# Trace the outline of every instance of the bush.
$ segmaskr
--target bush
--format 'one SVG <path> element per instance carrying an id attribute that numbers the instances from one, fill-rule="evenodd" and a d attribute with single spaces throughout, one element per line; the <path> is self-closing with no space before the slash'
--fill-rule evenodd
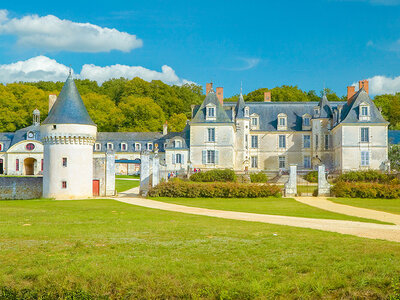
<path id="1" fill-rule="evenodd" d="M 310 171 L 309 173 L 304 176 L 304 179 L 308 181 L 309 182 L 313 183 L 317 183 L 318 181 L 318 171 Z"/>
<path id="2" fill-rule="evenodd" d="M 400 184 L 388 184 L 372 183 L 368 183 L 358 182 L 360 183 L 338 181 L 332 188 L 331 191 L 333 195 L 337 197 L 354 198 L 382 198 L 389 199 L 400 198 Z"/>
<path id="3" fill-rule="evenodd" d="M 277 197 L 281 197 L 281 188 L 277 186 L 264 184 L 263 185 L 257 184 L 222 183 L 221 182 L 213 183 L 198 183 L 175 180 L 173 181 L 161 183 L 149 191 L 149 196 L 158 197 L 174 197 L 197 198 L 246 198 L 267 197 L 272 196 Z"/>
<path id="4" fill-rule="evenodd" d="M 354 171 L 348 172 L 343 174 L 338 177 L 337 181 L 350 182 L 370 182 L 383 183 L 400 184 L 400 182 L 396 177 L 395 175 L 388 174 L 382 173 L 376 170 L 369 170 L 365 171 Z"/>
<path id="5" fill-rule="evenodd" d="M 199 172 L 194 174 L 190 176 L 190 180 L 196 182 L 236 182 L 236 175 L 234 171 L 229 169 L 222 169 L 224 170 L 214 169 L 216 170 L 212 170 L 204 172 Z"/>
<path id="6" fill-rule="evenodd" d="M 266 174 L 262 172 L 258 172 L 260 173 L 251 173 L 250 175 L 250 179 L 252 183 L 266 183 L 268 180 L 268 178 Z"/>

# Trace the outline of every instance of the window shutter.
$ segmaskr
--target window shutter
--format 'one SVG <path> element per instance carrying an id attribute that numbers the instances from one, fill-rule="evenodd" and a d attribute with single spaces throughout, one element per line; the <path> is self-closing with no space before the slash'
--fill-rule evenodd
<path id="1" fill-rule="evenodd" d="M 185 162 L 184 158 L 184 154 L 181 154 L 181 163 L 184 164 Z"/>
<path id="2" fill-rule="evenodd" d="M 213 132 L 214 130 L 214 142 L 217 142 L 217 128 L 214 128 Z"/>
<path id="3" fill-rule="evenodd" d="M 215 164 L 219 164 L 219 150 L 215 150 Z"/>
<path id="4" fill-rule="evenodd" d="M 175 154 L 172 154 L 172 164 L 175 164 Z"/>
<path id="5" fill-rule="evenodd" d="M 203 150 L 202 153 L 202 164 L 206 164 L 206 157 L 207 153 L 206 150 Z"/>

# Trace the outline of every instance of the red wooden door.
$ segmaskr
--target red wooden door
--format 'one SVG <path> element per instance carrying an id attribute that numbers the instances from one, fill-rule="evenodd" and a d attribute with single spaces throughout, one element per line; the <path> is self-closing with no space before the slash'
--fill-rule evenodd
<path id="1" fill-rule="evenodd" d="M 99 196 L 99 180 L 93 180 L 93 196 Z"/>

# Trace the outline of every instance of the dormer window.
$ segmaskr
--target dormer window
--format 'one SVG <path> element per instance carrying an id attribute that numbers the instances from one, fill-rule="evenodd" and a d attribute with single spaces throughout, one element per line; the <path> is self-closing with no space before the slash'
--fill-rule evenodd
<path id="1" fill-rule="evenodd" d="M 257 114 L 252 114 L 251 117 L 250 126 L 251 124 L 251 129 L 258 129 L 259 127 L 259 118 Z"/>
<path id="2" fill-rule="evenodd" d="M 154 150 L 153 149 L 153 144 L 152 143 L 148 143 L 147 145 L 147 149 L 150 151 Z"/>
<path id="3" fill-rule="evenodd" d="M 175 148 L 182 148 L 182 141 L 178 140 L 176 140 L 175 143 Z"/>
<path id="4" fill-rule="evenodd" d="M 278 115 L 278 124 L 277 129 L 280 130 L 287 130 L 287 115 L 282 113 Z"/>
<path id="5" fill-rule="evenodd" d="M 303 125 L 306 126 L 310 126 L 310 117 L 305 117 L 303 120 Z"/>
<path id="6" fill-rule="evenodd" d="M 360 109 L 359 114 L 359 118 L 362 122 L 363 121 L 369 120 L 370 116 L 370 108 L 368 104 L 364 103 L 361 103 L 359 109 Z"/>
<path id="7" fill-rule="evenodd" d="M 216 107 L 215 105 L 210 103 L 206 107 L 206 120 L 216 120 Z"/>
<path id="8" fill-rule="evenodd" d="M 139 143 L 135 143 L 135 151 L 140 151 L 141 149 L 141 144 Z"/>
<path id="9" fill-rule="evenodd" d="M 304 114 L 302 117 L 302 129 L 305 130 L 311 130 L 311 115 L 307 114 Z"/>
<path id="10" fill-rule="evenodd" d="M 318 107 L 314 107 L 314 116 L 317 117 L 320 115 L 320 108 Z"/>
<path id="11" fill-rule="evenodd" d="M 127 151 L 127 147 L 128 148 L 126 143 L 121 143 L 121 151 Z"/>
<path id="12" fill-rule="evenodd" d="M 111 143 L 107 143 L 107 150 L 113 150 L 113 144 Z"/>
<path id="13" fill-rule="evenodd" d="M 245 117 L 249 117 L 249 107 L 245 107 L 244 113 L 245 115 Z"/>
<path id="14" fill-rule="evenodd" d="M 95 149 L 96 151 L 100 151 L 101 149 L 101 144 L 99 143 L 95 143 Z"/>

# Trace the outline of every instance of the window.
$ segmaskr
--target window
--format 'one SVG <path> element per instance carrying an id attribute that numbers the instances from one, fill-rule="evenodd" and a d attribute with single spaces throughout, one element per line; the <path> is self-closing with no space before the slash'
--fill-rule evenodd
<path id="1" fill-rule="evenodd" d="M 207 150 L 207 163 L 212 164 L 216 163 L 215 162 L 215 150 Z"/>
<path id="2" fill-rule="evenodd" d="M 62 165 L 63 167 L 67 167 L 67 158 L 65 157 L 63 158 L 62 159 Z"/>
<path id="3" fill-rule="evenodd" d="M 287 118 L 286 114 L 281 113 L 281 114 L 278 115 L 278 124 L 277 129 L 280 130 L 286 130 L 287 128 Z"/>
<path id="4" fill-rule="evenodd" d="M 258 157 L 256 156 L 252 156 L 251 159 L 251 168 L 258 168 Z"/>
<path id="5" fill-rule="evenodd" d="M 147 145 L 147 149 L 151 151 L 152 149 L 153 151 L 153 144 L 152 143 L 148 143 Z"/>
<path id="6" fill-rule="evenodd" d="M 251 147 L 254 148 L 258 148 L 258 136 L 256 135 L 252 135 L 251 138 Z"/>
<path id="7" fill-rule="evenodd" d="M 286 136 L 284 135 L 279 135 L 279 148 L 286 148 Z"/>
<path id="8" fill-rule="evenodd" d="M 16 171 L 19 171 L 19 159 L 16 159 Z"/>
<path id="9" fill-rule="evenodd" d="M 207 117 L 210 118 L 214 118 L 215 116 L 215 107 L 207 107 Z"/>
<path id="10" fill-rule="evenodd" d="M 324 145 L 325 150 L 329 150 L 329 135 L 326 134 L 325 136 L 325 140 Z"/>
<path id="11" fill-rule="evenodd" d="M 303 125 L 306 126 L 310 126 L 311 125 L 310 121 L 310 117 L 304 117 L 303 121 Z"/>
<path id="12" fill-rule="evenodd" d="M 41 171 L 43 171 L 44 161 L 45 160 L 41 159 Z"/>
<path id="13" fill-rule="evenodd" d="M 320 109 L 318 108 L 314 108 L 314 115 L 319 115 L 320 113 Z"/>
<path id="14" fill-rule="evenodd" d="M 182 155 L 180 154 L 176 154 L 176 161 L 175 159 L 176 164 L 181 164 L 182 162 Z"/>
<path id="15" fill-rule="evenodd" d="M 309 135 L 304 135 L 303 138 L 303 148 L 309 149 L 310 147 L 311 149 L 311 136 Z"/>
<path id="16" fill-rule="evenodd" d="M 215 142 L 215 128 L 209 128 L 207 129 L 208 133 L 207 141 L 210 142 Z"/>
<path id="17" fill-rule="evenodd" d="M 369 166 L 369 152 L 367 151 L 361 151 L 361 166 Z"/>
<path id="18" fill-rule="evenodd" d="M 315 146 L 317 150 L 319 146 L 319 140 L 318 135 L 315 135 Z"/>
<path id="19" fill-rule="evenodd" d="M 135 143 L 135 149 L 136 151 L 140 151 L 141 149 L 141 144 L 139 143 Z"/>
<path id="20" fill-rule="evenodd" d="M 367 127 L 365 128 L 361 128 L 361 142 L 369 142 L 369 128 Z"/>
<path id="21" fill-rule="evenodd" d="M 281 169 L 285 169 L 286 167 L 286 160 L 285 156 L 279 156 L 279 168 Z"/>
<path id="22" fill-rule="evenodd" d="M 53 130 L 57 129 L 57 126 L 55 125 L 53 125 Z"/>
<path id="23" fill-rule="evenodd" d="M 182 148 L 182 141 L 178 140 L 176 140 L 175 143 L 175 148 Z"/>
<path id="24" fill-rule="evenodd" d="M 26 146 L 26 149 L 30 151 L 32 151 L 35 147 L 36 146 L 32 143 L 28 143 Z"/>
<path id="25" fill-rule="evenodd" d="M 101 149 L 101 144 L 100 143 L 96 143 L 95 145 L 95 149 L 96 151 L 100 151 Z"/>
<path id="26" fill-rule="evenodd" d="M 251 120 L 251 126 L 258 126 L 258 118 L 256 117 L 252 117 Z"/>
<path id="27" fill-rule="evenodd" d="M 0 151 L 3 151 L 3 145 L 4 144 L 0 143 Z"/>
<path id="28" fill-rule="evenodd" d="M 107 143 L 107 150 L 113 150 L 113 144 L 111 143 Z"/>
<path id="29" fill-rule="evenodd" d="M 363 121 L 369 120 L 370 117 L 369 106 L 368 104 L 364 102 L 365 103 L 360 104 L 359 111 L 359 118 L 362 122 Z"/>
<path id="30" fill-rule="evenodd" d="M 67 187 L 67 182 L 66 181 L 62 181 L 62 189 L 66 189 Z"/>
<path id="31" fill-rule="evenodd" d="M 121 143 L 121 150 L 123 151 L 127 151 L 127 144 L 125 143 Z"/>
<path id="32" fill-rule="evenodd" d="M 368 107 L 366 106 L 362 106 L 361 109 L 361 115 L 364 116 L 368 116 L 369 115 L 368 111 Z"/>
<path id="33" fill-rule="evenodd" d="M 303 165 L 305 169 L 310 169 L 311 167 L 311 157 L 309 156 L 304 156 L 303 159 Z"/>
<path id="34" fill-rule="evenodd" d="M 249 107 L 245 107 L 245 117 L 249 117 Z"/>

